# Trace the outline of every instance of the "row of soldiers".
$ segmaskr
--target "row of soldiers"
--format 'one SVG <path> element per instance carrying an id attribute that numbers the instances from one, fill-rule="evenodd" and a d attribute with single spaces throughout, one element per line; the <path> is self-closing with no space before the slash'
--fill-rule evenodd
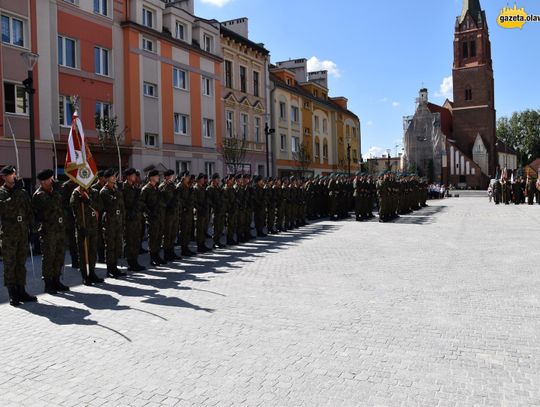
<path id="1" fill-rule="evenodd" d="M 348 217 L 350 211 L 354 210 L 358 221 L 372 218 L 374 205 L 379 202 L 380 220 L 385 221 L 425 204 L 426 187 L 414 177 L 395 178 L 393 174 L 382 175 L 377 182 L 362 173 L 353 178 L 336 175 L 306 179 L 291 177 L 265 179 L 242 174 L 230 175 L 223 179 L 217 173 L 208 178 L 206 174 L 193 175 L 186 171 L 177 178 L 172 170 L 165 171 L 162 181 L 158 170 L 149 171 L 143 183 L 139 171 L 129 167 L 124 173 L 124 182 L 118 182 L 116 170 L 100 171 L 94 185 L 88 190 L 69 180 L 61 184 L 55 181 L 52 170 L 44 170 L 38 174 L 40 185 L 31 198 L 21 186 L 13 166 L 2 168 L 0 174 L 5 183 L 0 189 L 0 215 L 5 281 L 12 305 L 36 299 L 24 290 L 26 272 L 25 263 L 29 246 L 29 232 L 38 230 L 43 255 L 42 272 L 46 292 L 52 294 L 70 289 L 59 280 L 64 267 L 65 243 L 67 239 L 73 267 L 79 268 L 85 285 L 104 282 L 94 271 L 97 261 L 106 263 L 108 277 L 118 278 L 127 274 L 118 267 L 118 259 L 126 257 L 129 271 L 142 271 L 146 268 L 139 263 L 139 255 L 147 251 L 142 248 L 143 237 L 147 235 L 151 266 L 159 266 L 182 259 L 174 247 L 181 246 L 181 256 L 194 256 L 188 244 L 194 240 L 200 253 L 271 234 L 275 234 L 305 225 L 307 220 L 328 217 L 335 220 Z M 206 245 L 209 237 L 212 245 Z"/>
<path id="2" fill-rule="evenodd" d="M 513 183 L 511 179 L 505 178 L 495 180 L 488 190 L 488 193 L 491 193 L 493 199 L 496 205 L 501 203 L 508 204 L 513 203 L 517 205 L 526 203 L 533 206 L 535 199 L 538 204 L 540 204 L 540 179 L 518 177 Z"/>

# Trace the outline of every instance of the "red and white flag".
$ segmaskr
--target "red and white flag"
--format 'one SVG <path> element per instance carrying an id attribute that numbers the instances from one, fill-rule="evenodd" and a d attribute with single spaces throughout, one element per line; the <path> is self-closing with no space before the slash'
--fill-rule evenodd
<path id="1" fill-rule="evenodd" d="M 95 162 L 88 146 L 86 143 L 82 124 L 76 111 L 72 118 L 72 123 L 69 135 L 67 152 L 65 164 L 65 172 L 67 176 L 83 188 L 88 190 L 97 176 L 97 168 Z"/>

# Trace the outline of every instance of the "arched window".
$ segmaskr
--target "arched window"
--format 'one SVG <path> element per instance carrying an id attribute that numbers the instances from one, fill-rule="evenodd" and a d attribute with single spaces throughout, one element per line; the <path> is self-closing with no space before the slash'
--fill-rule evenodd
<path id="1" fill-rule="evenodd" d="M 328 159 L 328 143 L 326 137 L 323 141 L 323 159 L 326 160 Z"/>
<path id="2" fill-rule="evenodd" d="M 315 140 L 315 154 L 314 158 L 318 161 L 320 156 L 320 142 L 318 137 L 316 137 Z"/>
<path id="3" fill-rule="evenodd" d="M 465 90 L 465 100 L 467 101 L 471 101 L 472 99 L 472 90 L 470 86 L 467 86 Z"/>

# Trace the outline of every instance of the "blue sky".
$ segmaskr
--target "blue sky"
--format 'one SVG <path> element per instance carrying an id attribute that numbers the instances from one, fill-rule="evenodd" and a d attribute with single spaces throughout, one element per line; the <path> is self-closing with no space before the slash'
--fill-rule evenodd
<path id="1" fill-rule="evenodd" d="M 461 14 L 462 0 L 389 0 L 378 2 L 370 2 L 362 0 L 236 0 L 196 0 L 196 14 L 206 18 L 214 18 L 220 21 L 241 17 L 249 17 L 249 37 L 255 42 L 262 42 L 270 51 L 273 62 L 298 58 L 311 59 L 314 69 L 328 68 L 331 72 L 329 83 L 331 96 L 346 96 L 349 100 L 349 108 L 361 118 L 363 156 L 383 154 L 390 147 L 393 155 L 399 150 L 403 133 L 402 117 L 413 114 L 418 91 L 423 85 L 429 89 L 431 102 L 442 104 L 447 96 L 452 99 L 451 89 L 444 86 L 452 72 L 454 23 L 456 16 Z M 480 0 L 482 7 L 486 11 L 490 30 L 495 79 L 495 100 L 498 117 L 529 108 L 540 109 L 540 23 L 528 23 L 520 30 L 503 29 L 496 24 L 496 18 L 502 8 L 508 4 L 506 0 Z M 530 14 L 540 14 L 540 0 L 522 0 L 517 3 Z"/>

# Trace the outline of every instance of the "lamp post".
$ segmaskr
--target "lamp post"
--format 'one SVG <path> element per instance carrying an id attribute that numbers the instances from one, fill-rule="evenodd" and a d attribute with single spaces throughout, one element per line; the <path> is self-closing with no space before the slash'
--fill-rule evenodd
<path id="1" fill-rule="evenodd" d="M 37 53 L 29 52 L 23 52 L 21 55 L 25 61 L 27 66 L 28 76 L 23 82 L 25 92 L 28 94 L 28 98 L 30 130 L 30 154 L 31 176 L 31 182 L 30 187 L 32 193 L 36 184 L 35 140 L 34 115 L 34 96 L 35 90 L 33 87 L 33 69 L 38 60 L 39 56 Z"/>
<path id="2" fill-rule="evenodd" d="M 390 158 L 391 156 L 391 149 L 387 149 L 386 152 L 387 150 L 387 165 L 389 171 L 391 168 Z"/>
<path id="3" fill-rule="evenodd" d="M 269 154 L 269 135 L 273 134 L 275 133 L 275 129 L 271 128 L 269 128 L 268 123 L 265 123 L 264 133 L 265 133 L 266 154 L 266 177 L 270 176 L 270 166 L 269 161 L 270 163 Z"/>

